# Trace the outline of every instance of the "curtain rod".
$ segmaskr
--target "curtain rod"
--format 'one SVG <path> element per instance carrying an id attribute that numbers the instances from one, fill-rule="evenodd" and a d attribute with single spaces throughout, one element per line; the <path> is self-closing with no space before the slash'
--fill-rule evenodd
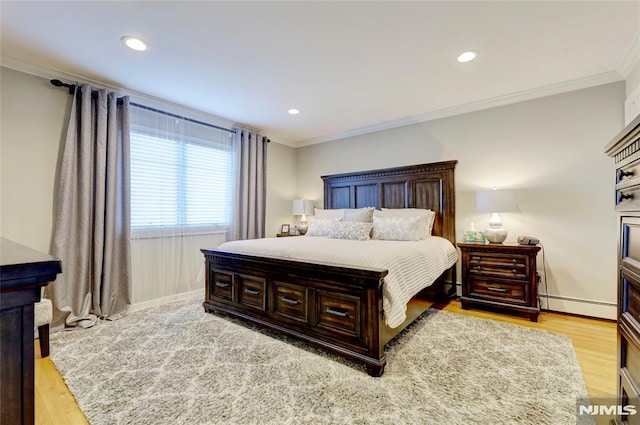
<path id="1" fill-rule="evenodd" d="M 236 130 L 227 128 L 204 122 L 200 121 L 161 110 L 136 103 L 130 101 L 130 105 L 143 109 L 180 119 L 190 122 L 214 128 L 231 133 L 236 133 Z M 63 87 L 68 89 L 69 94 L 73 95 L 76 91 L 77 85 L 65 83 L 57 79 L 50 80 L 51 84 L 57 87 Z M 266 142 L 269 142 L 268 138 Z"/>

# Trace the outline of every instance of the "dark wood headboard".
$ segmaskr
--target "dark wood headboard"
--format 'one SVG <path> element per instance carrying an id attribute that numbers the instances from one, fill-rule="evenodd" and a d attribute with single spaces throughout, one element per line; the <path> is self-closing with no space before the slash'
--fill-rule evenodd
<path id="1" fill-rule="evenodd" d="M 455 244 L 455 199 L 454 172 L 457 160 L 391 168 L 322 176 L 324 183 L 324 209 L 374 207 L 378 209 L 383 208 L 417 208 L 430 209 L 436 212 L 433 235 L 442 236 Z"/>

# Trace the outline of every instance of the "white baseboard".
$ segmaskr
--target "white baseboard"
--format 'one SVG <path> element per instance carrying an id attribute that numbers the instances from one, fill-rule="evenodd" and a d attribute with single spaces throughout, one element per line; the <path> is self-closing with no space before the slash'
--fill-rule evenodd
<path id="1" fill-rule="evenodd" d="M 617 316 L 617 304 L 613 303 L 555 295 L 540 294 L 542 309 L 551 311 L 605 319 L 616 320 Z M 461 284 L 457 283 L 457 295 L 461 296 Z"/>
<path id="2" fill-rule="evenodd" d="M 548 297 L 544 294 L 540 294 L 543 308 L 548 310 L 591 317 L 616 320 L 617 316 L 617 304 L 613 303 L 567 297 L 556 295 L 549 295 Z"/>
<path id="3" fill-rule="evenodd" d="M 187 292 L 172 295 L 151 300 L 141 302 L 133 304 L 129 307 L 128 312 L 130 313 L 145 309 L 147 308 L 184 300 L 194 297 L 198 296 L 202 296 L 204 302 L 204 288 L 200 289 L 194 290 Z"/>

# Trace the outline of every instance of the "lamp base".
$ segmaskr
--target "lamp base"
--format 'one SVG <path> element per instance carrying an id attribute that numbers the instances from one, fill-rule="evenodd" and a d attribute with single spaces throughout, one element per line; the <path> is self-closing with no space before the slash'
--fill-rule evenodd
<path id="1" fill-rule="evenodd" d="M 485 237 L 490 243 L 499 244 L 503 243 L 506 239 L 507 235 L 507 231 L 501 227 L 495 228 L 497 227 L 491 227 L 485 230 Z"/>
<path id="2" fill-rule="evenodd" d="M 301 221 L 297 227 L 298 231 L 301 234 L 299 235 L 304 235 L 307 233 L 308 229 L 308 225 L 306 221 L 304 222 Z"/>

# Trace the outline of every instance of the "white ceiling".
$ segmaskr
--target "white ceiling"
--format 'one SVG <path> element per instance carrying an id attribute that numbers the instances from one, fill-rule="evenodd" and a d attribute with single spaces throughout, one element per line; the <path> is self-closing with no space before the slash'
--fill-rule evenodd
<path id="1" fill-rule="evenodd" d="M 298 146 L 444 115 L 448 111 L 463 111 L 466 105 L 489 105 L 495 99 L 522 99 L 520 95 L 625 79 L 624 68 L 639 56 L 640 1 L 492 2 L 404 2 L 400 1 L 358 2 L 294 2 L 72 1 L 68 2 L 2 1 L 0 5 L 1 29 L 1 49 L 3 64 L 16 60 L 174 102 L 262 130 L 270 139 Z M 138 35 L 150 45 L 143 54 L 125 49 L 120 40 L 123 35 Z M 465 50 L 479 50 L 478 59 L 462 65 L 455 58 Z M 303 111 L 295 117 L 286 113 L 292 106 Z"/>

